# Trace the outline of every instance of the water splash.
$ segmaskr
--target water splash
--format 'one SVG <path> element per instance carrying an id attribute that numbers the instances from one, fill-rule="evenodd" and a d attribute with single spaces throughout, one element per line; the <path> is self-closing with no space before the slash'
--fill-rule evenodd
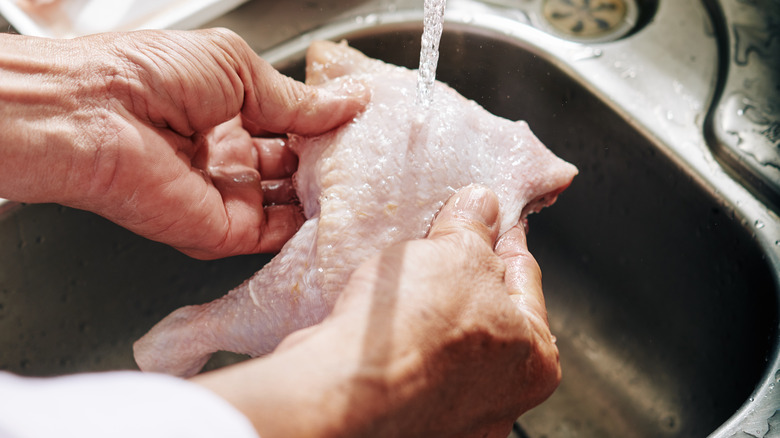
<path id="1" fill-rule="evenodd" d="M 424 28 L 422 38 L 417 88 L 417 103 L 426 108 L 430 106 L 432 101 L 433 88 L 439 55 L 439 46 L 443 28 L 443 17 L 446 4 L 446 0 L 424 0 Z"/>

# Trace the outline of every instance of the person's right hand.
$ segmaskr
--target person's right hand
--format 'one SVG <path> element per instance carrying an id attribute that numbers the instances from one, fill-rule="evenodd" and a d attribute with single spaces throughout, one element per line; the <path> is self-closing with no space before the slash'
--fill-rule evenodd
<path id="1" fill-rule="evenodd" d="M 324 322 L 287 337 L 272 356 L 203 375 L 197 380 L 232 402 L 250 418 L 263 438 L 290 436 L 347 437 L 507 437 L 515 418 L 545 400 L 555 389 L 560 379 L 559 354 L 547 322 L 539 267 L 527 249 L 523 227 L 516 226 L 495 243 L 499 228 L 497 197 L 485 188 L 471 187 L 461 191 L 446 204 L 434 222 L 428 238 L 393 246 L 357 268 L 331 314 Z"/>
<path id="2" fill-rule="evenodd" d="M 320 135 L 352 119 L 367 103 L 371 94 L 357 82 L 336 90 L 311 87 L 282 75 L 258 56 L 242 38 L 225 28 L 196 31 L 146 31 L 92 35 L 70 40 L 53 40 L 0 33 L 0 131 L 0 196 L 21 202 L 54 202 L 95 212 L 142 236 L 174 246 L 185 253 L 198 258 L 215 258 L 238 254 L 278 251 L 304 221 L 300 207 L 286 197 L 268 193 L 269 180 L 288 180 L 297 166 L 297 159 L 282 141 L 269 141 L 251 137 L 269 134 Z"/>

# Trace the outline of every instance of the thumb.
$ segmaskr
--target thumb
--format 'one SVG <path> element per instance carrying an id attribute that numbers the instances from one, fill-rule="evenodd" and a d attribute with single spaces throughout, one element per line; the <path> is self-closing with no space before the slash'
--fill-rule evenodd
<path id="1" fill-rule="evenodd" d="M 448 200 L 433 222 L 428 238 L 434 239 L 467 231 L 474 232 L 492 248 L 497 237 L 500 223 L 499 203 L 496 195 L 491 190 L 484 186 L 472 184 L 462 189 Z"/>
<path id="2" fill-rule="evenodd" d="M 335 89 L 310 86 L 279 73 L 270 64 L 255 55 L 252 59 L 252 72 L 251 87 L 246 94 L 246 99 L 242 111 L 244 126 L 251 134 L 258 135 L 267 132 L 280 134 L 289 133 L 308 136 L 322 134 L 350 120 L 363 110 L 370 98 L 370 92 L 362 83 L 354 81 L 344 81 Z"/>

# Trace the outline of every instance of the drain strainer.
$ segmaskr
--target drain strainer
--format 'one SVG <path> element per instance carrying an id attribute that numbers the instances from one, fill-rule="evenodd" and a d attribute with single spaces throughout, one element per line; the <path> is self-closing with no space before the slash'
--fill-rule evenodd
<path id="1" fill-rule="evenodd" d="M 601 41 L 617 39 L 630 31 L 636 23 L 637 7 L 633 0 L 543 0 L 542 15 L 553 31 L 561 36 L 569 39 L 589 41 Z"/>

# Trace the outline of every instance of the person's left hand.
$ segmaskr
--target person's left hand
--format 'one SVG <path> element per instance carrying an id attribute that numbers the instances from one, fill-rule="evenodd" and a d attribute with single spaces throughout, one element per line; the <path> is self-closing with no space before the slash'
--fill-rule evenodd
<path id="1" fill-rule="evenodd" d="M 284 76 L 254 53 L 247 43 L 230 31 L 218 29 L 192 32 L 156 31 L 98 35 L 71 40 L 47 40 L 11 35 L 0 35 L 5 54 L 0 56 L 0 127 L 6 135 L 0 142 L 0 197 L 27 202 L 53 202 L 93 211 L 141 235 L 171 245 L 197 258 L 213 258 L 237 254 L 278 251 L 304 221 L 300 209 L 293 201 L 289 178 L 297 166 L 296 158 L 279 139 L 260 140 L 249 136 L 292 133 L 317 136 L 353 118 L 367 103 L 369 92 L 358 83 L 341 90 L 327 90 L 308 86 Z"/>

